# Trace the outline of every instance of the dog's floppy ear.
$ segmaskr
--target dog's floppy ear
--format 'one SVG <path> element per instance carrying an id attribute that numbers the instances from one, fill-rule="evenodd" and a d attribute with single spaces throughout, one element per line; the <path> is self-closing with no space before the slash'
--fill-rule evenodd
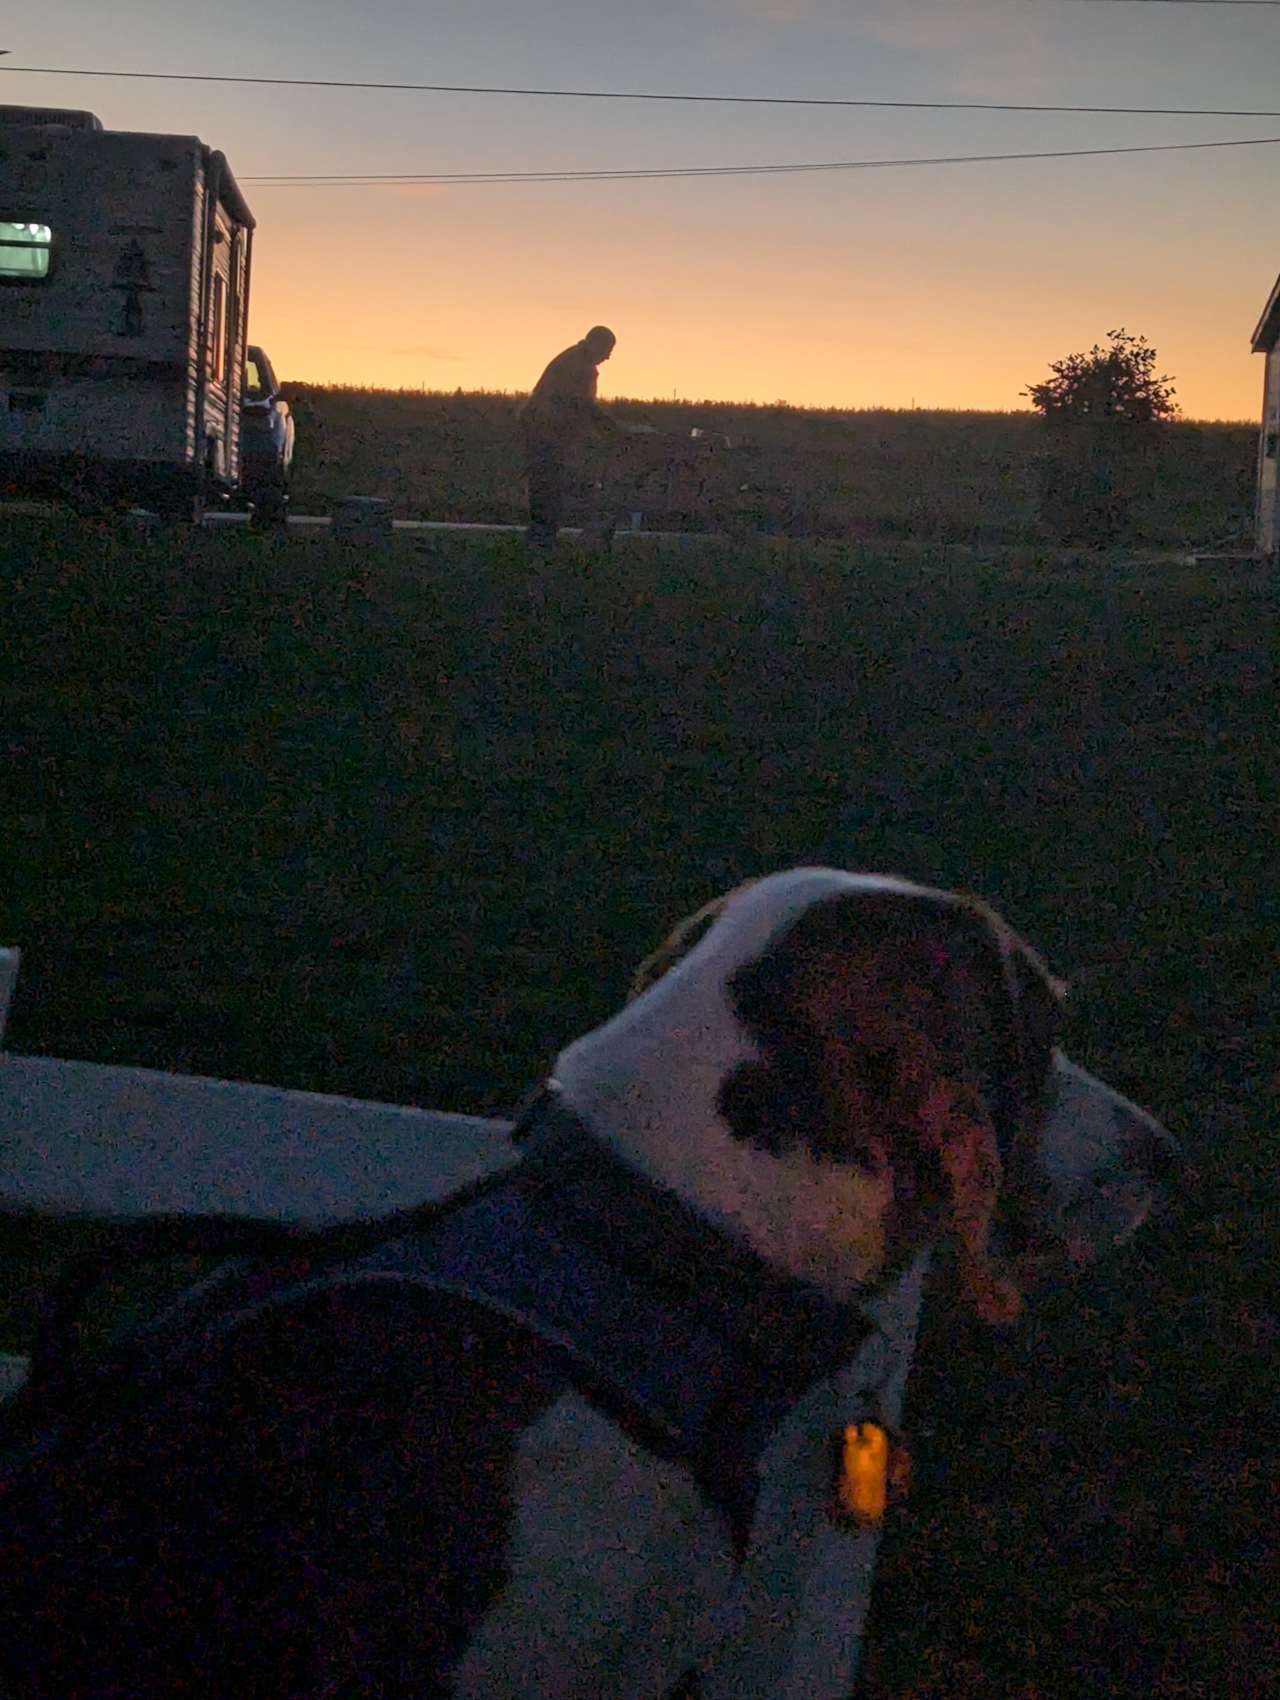
<path id="1" fill-rule="evenodd" d="M 663 976 L 696 945 L 715 923 L 727 902 L 754 881 L 744 883 L 712 900 L 679 923 L 658 948 L 642 961 L 634 973 L 627 995 L 628 1003 L 638 997 Z"/>
<path id="2" fill-rule="evenodd" d="M 995 1126 L 983 1099 L 966 1086 L 940 1080 L 922 1109 L 923 1140 L 933 1152 L 944 1183 L 961 1281 L 974 1310 L 983 1321 L 996 1325 L 1011 1323 L 1020 1315 L 1023 1299 L 1018 1285 L 992 1254 L 990 1242 L 1000 1201 L 1003 1178 Z"/>
<path id="3" fill-rule="evenodd" d="M 992 922 L 1003 962 L 1005 983 L 1012 1008 L 1009 1049 L 1000 1113 L 1003 1119 L 1001 1144 L 1014 1184 L 1027 1184 L 1029 1165 L 1033 1162 L 1037 1137 L 1051 1106 L 1052 1058 L 1061 1027 L 1067 984 L 1053 975 L 1034 948 L 992 913 Z"/>
<path id="4" fill-rule="evenodd" d="M 987 1028 L 996 1050 L 983 1069 L 986 1093 L 940 1091 L 932 1110 L 930 1138 L 946 1178 L 962 1281 L 980 1317 L 997 1325 L 1017 1318 L 1023 1301 L 1017 1283 L 989 1248 L 998 1207 L 1014 1219 L 1030 1185 L 1039 1131 L 1050 1106 L 1052 1056 L 1059 1030 L 1066 989 L 1031 946 L 981 900 L 965 898 L 960 906 L 985 924 L 991 947 L 992 976 L 988 983 L 995 1026 Z"/>

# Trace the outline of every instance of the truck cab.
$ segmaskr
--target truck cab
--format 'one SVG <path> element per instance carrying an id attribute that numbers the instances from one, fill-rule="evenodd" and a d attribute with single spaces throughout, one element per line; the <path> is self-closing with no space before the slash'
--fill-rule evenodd
<path id="1" fill-rule="evenodd" d="M 259 345 L 249 345 L 246 352 L 244 385 L 241 412 L 241 495 L 250 505 L 252 523 L 266 527 L 283 524 L 287 518 L 290 478 L 295 438 L 295 423 L 268 356 Z"/>

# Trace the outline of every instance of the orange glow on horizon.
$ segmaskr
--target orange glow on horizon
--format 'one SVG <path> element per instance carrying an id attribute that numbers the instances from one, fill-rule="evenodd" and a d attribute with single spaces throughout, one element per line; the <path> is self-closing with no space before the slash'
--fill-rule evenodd
<path id="1" fill-rule="evenodd" d="M 694 259 L 678 224 L 663 241 L 583 228 L 555 231 L 551 252 L 537 207 L 440 192 L 330 198 L 322 217 L 319 199 L 258 191 L 251 331 L 286 380 L 376 388 L 525 392 L 549 359 L 596 322 L 610 323 L 620 341 L 600 377 L 601 398 L 713 400 L 808 407 L 1021 411 L 1029 405 L 1019 392 L 1047 375 L 1050 361 L 1101 341 L 1120 324 L 1153 342 L 1188 420 L 1255 419 L 1263 372 L 1249 350 L 1248 334 L 1271 281 L 1261 265 L 1251 277 L 1188 266 L 1178 279 L 1107 273 L 1050 264 L 1024 282 L 1002 278 L 1002 259 L 956 264 L 940 311 L 935 273 L 887 241 L 845 269 L 783 245 L 763 252 L 738 238 Z M 332 228 L 349 209 L 352 252 L 378 257 L 375 272 L 334 270 Z M 616 202 L 602 223 L 626 225 Z"/>

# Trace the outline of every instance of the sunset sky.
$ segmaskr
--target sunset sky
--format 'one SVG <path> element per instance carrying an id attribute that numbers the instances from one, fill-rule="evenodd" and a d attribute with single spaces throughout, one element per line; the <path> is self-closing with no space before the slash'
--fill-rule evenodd
<path id="1" fill-rule="evenodd" d="M 225 151 L 257 216 L 251 331 L 285 378 L 436 388 L 527 390 L 549 356 L 602 320 L 620 340 L 601 376 L 601 394 L 792 402 L 801 405 L 1013 408 L 1051 361 L 1125 327 L 1151 339 L 1190 417 L 1255 416 L 1263 372 L 1247 341 L 1280 265 L 1280 147 L 819 174 L 640 182 L 368 187 L 280 187 L 245 181 L 264 174 L 594 169 L 802 162 L 1280 136 L 1280 119 L 805 109 L 185 84 L 0 73 L 0 102 L 89 107 L 111 128 L 195 133 Z M 1280 109 L 1280 7 L 1075 0 L 409 0 L 231 0 L 198 9 L 164 0 L 60 0 L 13 16 L 0 37 L 10 65 L 737 94 Z"/>

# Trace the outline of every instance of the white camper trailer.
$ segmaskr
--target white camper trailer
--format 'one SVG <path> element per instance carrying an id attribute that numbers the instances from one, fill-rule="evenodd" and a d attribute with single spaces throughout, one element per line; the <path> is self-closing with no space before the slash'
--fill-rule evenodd
<path id="1" fill-rule="evenodd" d="M 240 404 L 245 352 L 253 218 L 222 155 L 194 137 L 106 131 L 91 113 L 0 106 L 0 489 L 12 494 L 51 491 L 89 502 L 129 501 L 170 513 L 196 515 L 206 498 L 234 488 L 239 480 Z"/>

